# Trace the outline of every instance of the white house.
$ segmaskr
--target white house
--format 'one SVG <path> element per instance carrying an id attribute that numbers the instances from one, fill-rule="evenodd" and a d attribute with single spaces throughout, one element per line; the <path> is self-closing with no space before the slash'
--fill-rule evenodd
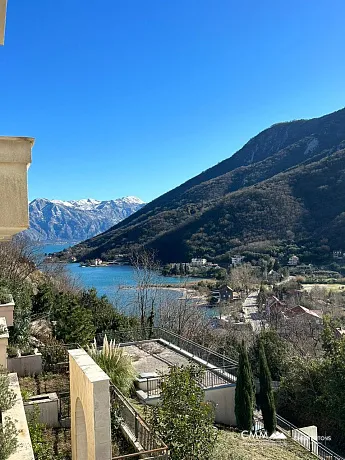
<path id="1" fill-rule="evenodd" d="M 294 255 L 290 257 L 288 261 L 288 265 L 293 266 L 297 266 L 299 263 L 299 258 L 296 256 Z"/>
<path id="2" fill-rule="evenodd" d="M 242 264 L 244 259 L 244 256 L 239 255 L 235 255 L 231 257 L 231 262 L 233 267 L 237 266 Z"/>
<path id="3" fill-rule="evenodd" d="M 203 258 L 192 258 L 191 263 L 192 266 L 205 266 L 207 263 L 207 259 Z"/>

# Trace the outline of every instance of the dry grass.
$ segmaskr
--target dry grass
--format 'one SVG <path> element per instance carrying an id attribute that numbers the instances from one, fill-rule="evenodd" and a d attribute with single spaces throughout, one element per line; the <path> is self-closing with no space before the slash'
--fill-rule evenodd
<path id="1" fill-rule="evenodd" d="M 213 458 L 215 460 L 315 460 L 316 457 L 304 449 L 295 442 L 290 439 L 282 441 L 274 441 L 254 439 L 242 439 L 239 433 L 223 430 L 219 430 L 219 436 Z"/>
<path id="2" fill-rule="evenodd" d="M 307 291 L 309 291 L 315 288 L 325 289 L 326 291 L 345 292 L 345 285 L 343 284 L 336 283 L 330 284 L 316 283 L 318 284 L 302 284 L 303 289 Z"/>

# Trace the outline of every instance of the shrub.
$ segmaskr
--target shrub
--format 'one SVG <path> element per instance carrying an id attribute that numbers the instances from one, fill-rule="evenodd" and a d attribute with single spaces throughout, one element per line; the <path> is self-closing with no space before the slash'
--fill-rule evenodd
<path id="1" fill-rule="evenodd" d="M 0 305 L 3 304 L 5 304 L 10 302 L 13 300 L 12 296 L 7 289 L 3 286 L 1 286 L 0 289 Z"/>
<path id="2" fill-rule="evenodd" d="M 214 411 L 211 405 L 204 402 L 204 391 L 199 384 L 202 378 L 202 371 L 194 366 L 183 368 L 175 366 L 170 369 L 169 374 L 162 383 L 162 396 L 160 405 L 152 408 L 152 413 L 150 419 L 153 430 L 162 437 L 167 444 L 170 450 L 171 460 L 206 460 L 210 459 L 214 448 L 217 437 L 217 430 L 213 427 L 214 417 Z"/>
<path id="3" fill-rule="evenodd" d="M 0 423 L 0 460 L 5 460 L 11 455 L 15 452 L 18 445 L 17 437 L 18 433 L 12 420 L 5 416 L 5 423 L 3 424 Z"/>
<path id="4" fill-rule="evenodd" d="M 132 389 L 133 382 L 136 376 L 136 372 L 133 366 L 131 358 L 124 349 L 115 344 L 115 340 L 108 341 L 106 335 L 103 341 L 103 345 L 101 349 L 97 348 L 96 339 L 90 348 L 88 346 L 88 353 L 94 360 L 108 375 L 115 386 L 124 394 L 129 394 L 131 387 Z"/>
<path id="5" fill-rule="evenodd" d="M 5 417 L 5 423 L 0 423 L 0 460 L 6 460 L 10 455 L 14 453 L 17 447 L 18 443 L 17 439 L 18 433 L 13 422 L 9 417 Z M 10 388 L 10 382 L 7 374 L 0 374 L 0 412 L 8 410 L 14 405 L 15 401 L 15 396 L 14 392 Z"/>
<path id="6" fill-rule="evenodd" d="M 66 349 L 61 342 L 53 338 L 46 342 L 44 346 L 40 347 L 40 352 L 42 353 L 43 369 L 45 372 L 54 371 L 57 364 L 66 363 L 68 360 Z"/>
<path id="7" fill-rule="evenodd" d="M 54 448 L 45 435 L 46 430 L 45 425 L 39 422 L 39 408 L 36 404 L 33 411 L 28 417 L 28 425 L 33 449 L 35 457 L 35 460 L 50 460 L 54 458 Z"/>
<path id="8" fill-rule="evenodd" d="M 9 358 L 12 358 L 17 357 L 18 353 L 17 347 L 10 345 L 7 348 L 7 354 Z"/>

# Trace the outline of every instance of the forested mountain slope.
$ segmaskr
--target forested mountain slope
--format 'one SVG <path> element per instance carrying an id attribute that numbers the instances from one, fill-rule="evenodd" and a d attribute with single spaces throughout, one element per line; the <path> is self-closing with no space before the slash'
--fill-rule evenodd
<path id="1" fill-rule="evenodd" d="M 276 124 L 256 136 L 234 155 L 153 201 L 133 215 L 101 234 L 76 246 L 72 251 L 81 259 L 99 256 L 111 258 L 118 253 L 125 253 L 137 246 L 143 245 L 157 249 L 162 261 L 186 260 L 193 256 L 204 256 L 214 260 L 225 261 L 233 251 L 244 251 L 256 246 L 267 247 L 287 241 L 296 243 L 328 238 L 330 246 L 335 247 L 341 243 L 338 233 L 344 230 L 343 225 L 345 208 L 344 191 L 345 108 L 320 118 Z"/>

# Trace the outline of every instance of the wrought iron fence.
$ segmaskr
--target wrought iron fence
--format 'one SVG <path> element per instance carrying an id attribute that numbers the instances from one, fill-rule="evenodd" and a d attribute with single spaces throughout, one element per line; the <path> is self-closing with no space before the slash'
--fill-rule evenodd
<path id="1" fill-rule="evenodd" d="M 159 396 L 161 394 L 161 390 L 162 384 L 164 380 L 164 377 L 156 377 L 154 378 L 146 378 L 145 385 L 144 384 L 145 391 L 149 397 L 155 396 Z"/>
<path id="2" fill-rule="evenodd" d="M 58 395 L 59 400 L 58 411 L 58 418 L 61 425 L 65 425 L 67 420 L 68 421 L 69 421 L 71 416 L 70 409 L 70 393 L 68 392 L 59 392 Z"/>
<path id="3" fill-rule="evenodd" d="M 282 417 L 277 414 L 277 426 L 289 434 L 292 438 L 306 449 L 310 451 L 320 459 L 325 460 L 344 460 L 344 458 L 329 449 L 325 446 L 304 433 L 294 425 Z"/>
<path id="4" fill-rule="evenodd" d="M 168 454 L 168 447 L 162 442 L 156 434 L 154 434 L 147 424 L 136 410 L 114 385 L 112 383 L 110 387 L 111 405 L 116 411 L 123 429 L 128 429 L 134 438 L 143 448 L 147 452 L 158 455 L 152 455 L 156 458 L 168 458 L 163 456 L 159 457 L 159 455 Z M 120 458 L 127 458 L 125 457 L 117 457 Z"/>

